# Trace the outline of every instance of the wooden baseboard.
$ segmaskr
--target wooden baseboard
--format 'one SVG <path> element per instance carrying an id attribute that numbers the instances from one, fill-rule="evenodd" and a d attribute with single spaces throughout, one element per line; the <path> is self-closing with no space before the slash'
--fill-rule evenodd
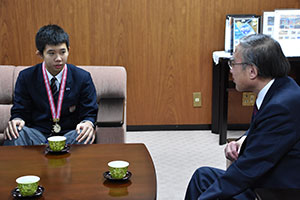
<path id="1" fill-rule="evenodd" d="M 211 130 L 211 124 L 202 124 L 200 125 L 127 125 L 127 131 L 151 131 L 170 130 Z M 228 124 L 228 130 L 246 130 L 249 128 L 249 124 Z"/>
<path id="2" fill-rule="evenodd" d="M 209 130 L 211 129 L 211 125 L 209 124 L 202 124 L 200 125 L 127 125 L 127 131 L 152 131 L 169 130 Z"/>

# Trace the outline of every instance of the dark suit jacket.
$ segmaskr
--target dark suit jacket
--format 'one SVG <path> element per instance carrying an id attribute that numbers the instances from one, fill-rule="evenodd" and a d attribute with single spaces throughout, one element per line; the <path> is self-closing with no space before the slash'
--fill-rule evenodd
<path id="1" fill-rule="evenodd" d="M 11 110 L 11 119 L 20 118 L 24 120 L 26 126 L 38 129 L 40 131 L 45 134 L 50 134 L 53 125 L 51 112 L 44 82 L 42 71 L 42 64 L 38 64 L 28 68 L 20 72 L 16 83 L 14 97 L 14 104 Z M 62 103 L 61 118 L 59 123 L 62 129 L 61 135 L 71 130 L 75 129 L 77 124 L 83 120 L 89 120 L 94 123 L 95 122 L 98 108 L 97 104 L 95 87 L 89 73 L 71 64 L 67 64 L 68 70 L 63 102 Z"/>
<path id="2" fill-rule="evenodd" d="M 259 187 L 266 188 L 300 188 L 300 175 L 299 171 L 300 163 L 300 89 L 297 83 L 292 79 L 288 77 L 276 79 L 267 93 L 258 112 L 251 123 L 249 128 L 247 137 L 243 144 L 238 158 L 227 170 L 224 175 L 217 180 L 208 190 L 201 195 L 200 199 L 226 199 L 242 192 L 248 188 L 255 188 Z"/>

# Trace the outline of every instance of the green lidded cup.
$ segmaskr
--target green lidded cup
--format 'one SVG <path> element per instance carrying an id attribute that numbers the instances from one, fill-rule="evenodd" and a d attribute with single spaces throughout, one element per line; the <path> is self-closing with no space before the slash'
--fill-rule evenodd
<path id="1" fill-rule="evenodd" d="M 64 149 L 66 144 L 66 137 L 64 136 L 52 136 L 48 138 L 48 140 L 49 146 L 52 151 L 58 152 Z"/>
<path id="2" fill-rule="evenodd" d="M 22 176 L 16 179 L 18 186 L 17 186 L 20 192 L 20 193 L 23 197 L 30 196 L 34 195 L 38 188 L 40 178 L 37 176 L 32 175 L 28 175 L 26 176 Z"/>
<path id="3" fill-rule="evenodd" d="M 125 177 L 128 169 L 129 163 L 127 161 L 115 160 L 117 161 L 112 161 L 108 163 L 110 174 L 113 179 L 121 179 Z"/>

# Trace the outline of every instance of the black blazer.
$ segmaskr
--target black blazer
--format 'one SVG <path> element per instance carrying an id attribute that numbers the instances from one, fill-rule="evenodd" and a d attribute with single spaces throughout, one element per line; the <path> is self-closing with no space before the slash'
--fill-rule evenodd
<path id="1" fill-rule="evenodd" d="M 44 82 L 42 71 L 42 65 L 41 63 L 20 71 L 15 87 L 14 98 L 14 104 L 11 110 L 11 119 L 20 118 L 24 120 L 26 126 L 38 129 L 40 131 L 45 134 L 50 134 L 53 125 L 51 112 Z M 83 120 L 89 120 L 93 123 L 95 123 L 98 109 L 96 97 L 96 91 L 91 77 L 89 73 L 71 64 L 67 64 L 68 70 L 63 102 L 62 103 L 61 118 L 59 123 L 62 129 L 61 135 L 71 130 L 74 130 L 79 122 Z"/>
<path id="2" fill-rule="evenodd" d="M 203 193 L 199 199 L 224 199 L 235 196 L 248 188 L 300 188 L 300 175 L 299 171 L 300 161 L 300 89 L 297 83 L 292 79 L 288 77 L 284 77 L 276 79 L 268 91 L 262 103 L 261 107 L 250 125 L 247 137 L 243 143 L 239 157 L 227 170 L 223 176 L 215 182 L 208 190 Z"/>

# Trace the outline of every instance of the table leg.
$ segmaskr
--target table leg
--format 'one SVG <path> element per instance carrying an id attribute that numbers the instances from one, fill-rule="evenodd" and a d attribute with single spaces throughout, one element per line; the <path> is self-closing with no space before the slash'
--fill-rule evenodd
<path id="1" fill-rule="evenodd" d="M 226 143 L 227 135 L 227 125 L 228 105 L 228 89 L 227 91 L 228 85 L 228 78 L 229 68 L 227 65 L 227 64 L 226 60 L 222 60 L 221 62 L 220 60 L 220 88 L 219 97 L 220 101 L 219 110 L 219 127 L 218 131 L 219 135 L 219 144 L 222 145 Z"/>
<path id="2" fill-rule="evenodd" d="M 212 120 L 211 129 L 212 133 L 219 133 L 219 120 L 220 102 L 220 64 L 216 65 L 213 60 L 213 73 L 212 92 Z"/>

